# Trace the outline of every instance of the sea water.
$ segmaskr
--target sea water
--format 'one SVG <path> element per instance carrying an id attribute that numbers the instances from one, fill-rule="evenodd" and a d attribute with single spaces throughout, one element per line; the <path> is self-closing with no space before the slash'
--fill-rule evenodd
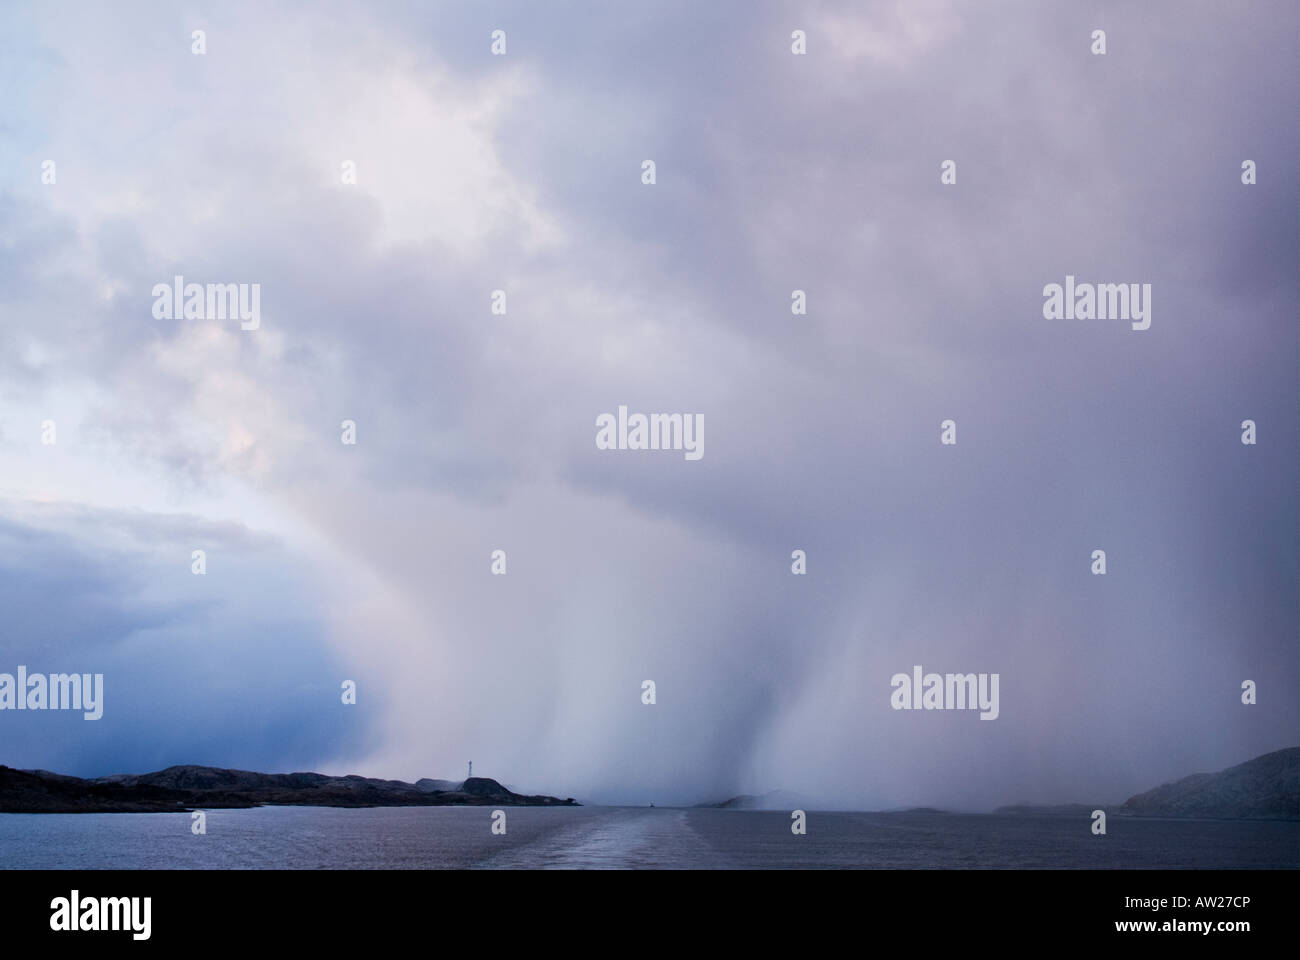
<path id="1" fill-rule="evenodd" d="M 807 835 L 792 835 L 789 812 L 617 807 L 506 807 L 506 834 L 493 835 L 491 807 L 397 807 L 362 809 L 277 806 L 206 812 L 206 834 L 192 834 L 190 814 L 0 814 L 0 867 L 50 869 L 185 869 L 280 868 L 303 869 L 575 868 L 742 869 L 829 868 L 1180 868 L 1300 868 L 1300 822 L 1108 819 L 1106 836 L 1093 836 L 1090 819 L 929 813 L 807 812 Z"/>

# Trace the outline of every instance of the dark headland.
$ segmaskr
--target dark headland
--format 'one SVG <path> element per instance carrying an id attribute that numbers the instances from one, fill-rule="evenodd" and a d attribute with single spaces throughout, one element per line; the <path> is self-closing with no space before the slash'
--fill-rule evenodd
<path id="1" fill-rule="evenodd" d="M 1300 746 L 1272 752 L 1218 772 L 1194 774 L 1133 796 L 1117 808 L 1105 805 L 1075 804 L 1044 806 L 1025 804 L 998 808 L 997 813 L 1039 816 L 1085 816 L 1095 806 L 1111 815 L 1130 817 L 1254 820 L 1300 820 Z"/>
<path id="2" fill-rule="evenodd" d="M 474 777 L 461 782 L 422 779 L 414 783 L 350 776 L 333 777 L 315 773 L 270 774 L 199 766 L 176 766 L 144 775 L 121 775 L 84 779 L 38 770 L 19 770 L 0 765 L 0 813 L 29 813 L 175 812 L 195 808 L 246 808 L 264 805 L 297 805 L 345 807 L 479 805 L 577 806 L 575 799 L 514 793 L 492 778 Z"/>
<path id="3" fill-rule="evenodd" d="M 1300 820 L 1300 746 L 1272 752 L 1213 774 L 1195 774 L 1133 796 L 1119 806 L 1100 803 L 1067 803 L 1054 805 L 1020 804 L 998 807 L 995 814 L 1040 817 L 1087 817 L 1096 809 L 1103 809 L 1108 816 L 1173 819 Z M 786 791 L 773 791 L 760 796 L 740 795 L 720 802 L 704 803 L 696 806 L 722 809 L 759 810 L 791 809 L 808 806 L 808 802 Z M 947 812 L 924 807 L 880 812 L 922 814 L 939 814 Z"/>

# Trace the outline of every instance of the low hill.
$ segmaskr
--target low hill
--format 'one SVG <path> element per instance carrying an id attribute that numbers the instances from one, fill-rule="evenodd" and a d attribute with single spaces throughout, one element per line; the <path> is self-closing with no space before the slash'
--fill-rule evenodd
<path id="1" fill-rule="evenodd" d="M 1130 797 L 1118 811 L 1123 816 L 1148 817 L 1300 820 L 1300 746 L 1273 752 L 1216 773 L 1195 774 Z"/>
<path id="2" fill-rule="evenodd" d="M 1074 803 L 1052 805 L 1026 804 L 1007 805 L 997 808 L 994 813 L 1000 815 L 1048 817 L 1089 817 L 1094 809 L 1103 809 L 1109 816 L 1113 809 L 1105 805 L 1094 805 Z"/>
<path id="3" fill-rule="evenodd" d="M 576 801 L 540 795 L 519 795 L 490 778 L 473 778 L 462 783 L 422 780 L 417 784 L 349 775 L 337 777 L 313 773 L 270 774 L 186 764 L 142 775 L 117 775 L 87 780 L 43 771 L 26 771 L 0 766 L 0 812 L 160 812 L 194 808 L 237 808 L 264 805 L 303 805 L 347 807 L 459 805 L 576 805 Z"/>
<path id="4" fill-rule="evenodd" d="M 789 791 L 775 790 L 762 795 L 740 795 L 718 802 L 695 804 L 697 808 L 755 810 L 793 810 L 807 805 L 803 799 Z"/>

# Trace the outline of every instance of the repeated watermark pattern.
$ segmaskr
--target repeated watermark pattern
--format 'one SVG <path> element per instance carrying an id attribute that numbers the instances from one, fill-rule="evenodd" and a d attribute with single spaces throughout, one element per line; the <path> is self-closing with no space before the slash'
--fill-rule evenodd
<path id="1" fill-rule="evenodd" d="M 465 214 L 458 229 L 425 244 L 402 236 L 396 224 L 425 215 L 406 211 L 402 187 L 391 187 L 383 178 L 405 174 L 431 158 L 415 155 L 394 164 L 391 154 L 421 147 L 419 139 L 390 141 L 378 132 L 370 136 L 326 138 L 320 147 L 314 135 L 306 139 L 313 144 L 304 167 L 318 192 L 292 196 L 306 208 L 328 197 L 348 212 L 337 221 L 364 232 L 367 257 L 374 257 L 366 289 L 353 295 L 335 288 L 325 259 L 307 287 L 312 303 L 303 303 L 302 291 L 279 272 L 276 256 L 256 242 L 256 235 L 242 236 L 251 251 L 249 261 L 229 270 L 188 249 L 190 237 L 170 237 L 177 255 L 115 265 L 113 256 L 104 256 L 103 272 L 130 275 L 130 281 L 103 280 L 105 300 L 126 299 L 121 315 L 150 334 L 136 353 L 118 363 L 156 364 L 164 384 L 149 415 L 117 418 L 103 412 L 112 405 L 93 391 L 70 392 L 64 409 L 52 391 L 22 410 L 10 435 L 8 418 L 0 420 L 0 440 L 32 449 L 42 471 L 24 492 L 27 502 L 46 503 L 44 486 L 78 471 L 103 453 L 95 444 L 116 428 L 138 431 L 125 446 L 164 462 L 194 488 L 211 486 L 213 511 L 253 506 L 249 515 L 262 517 L 278 511 L 271 504 L 293 502 L 308 517 L 346 510 L 365 497 L 357 493 L 367 470 L 383 474 L 386 466 L 370 458 L 398 451 L 419 463 L 384 487 L 396 503 L 417 486 L 474 504 L 473 523 L 447 523 L 448 538 L 457 545 L 437 556 L 449 569 L 463 562 L 445 584 L 431 585 L 429 607 L 456 607 L 465 584 L 490 592 L 491 599 L 456 622 L 462 629 L 466 623 L 475 627 L 509 603 L 536 610 L 539 634 L 547 638 L 581 622 L 583 617 L 568 611 L 553 617 L 543 605 L 546 590 L 536 573 L 546 546 L 516 523 L 518 501 L 483 479 L 504 461 L 503 473 L 534 471 L 572 477 L 564 472 L 591 470 L 624 486 L 599 487 L 634 502 L 648 522 L 659 522 L 667 502 L 676 513 L 706 528 L 729 507 L 729 498 L 745 500 L 745 492 L 716 486 L 719 467 L 759 479 L 767 464 L 785 457 L 808 468 L 804 485 L 781 492 L 786 499 L 755 497 L 770 528 L 718 522 L 718 557 L 752 539 L 761 544 L 762 566 L 740 569 L 735 580 L 745 583 L 744 622 L 758 624 L 773 609 L 812 609 L 806 596 L 829 580 L 845 579 L 843 529 L 862 523 L 862 514 L 816 501 L 824 488 L 816 484 L 845 463 L 806 455 L 799 443 L 819 430 L 809 407 L 790 405 L 791 415 L 783 420 L 780 399 L 783 393 L 815 397 L 822 377 L 830 379 L 840 365 L 850 365 L 866 341 L 858 338 L 858 328 L 870 329 L 884 310 L 899 310 L 900 303 L 855 292 L 849 275 L 828 283 L 826 272 L 845 263 L 844 250 L 828 253 L 814 249 L 819 217 L 833 219 L 841 203 L 859 207 L 852 243 L 844 243 L 856 257 L 860 251 L 881 251 L 880 261 L 867 262 L 862 270 L 874 281 L 904 260 L 885 259 L 883 231 L 875 218 L 874 200 L 837 196 L 816 167 L 800 169 L 801 188 L 807 191 L 797 204 L 752 207 L 754 227 L 721 219 L 718 235 L 755 260 L 764 288 L 750 300 L 729 289 L 726 298 L 697 295 L 692 271 L 705 271 L 689 254 L 680 263 L 667 254 L 673 244 L 654 234 L 658 216 L 684 218 L 671 230 L 698 231 L 726 206 L 711 203 L 719 194 L 762 189 L 782 164 L 769 146 L 754 149 L 734 181 L 698 167 L 723 150 L 701 132 L 699 151 L 685 149 L 670 136 L 650 137 L 647 116 L 631 111 L 627 129 L 613 129 L 607 180 L 590 186 L 599 201 L 616 194 L 645 216 L 634 231 L 636 256 L 650 262 L 661 253 L 682 282 L 681 309 L 671 322 L 648 321 L 642 326 L 620 314 L 618 331 L 605 341 L 586 318 L 572 319 L 568 312 L 611 312 L 614 298 L 577 294 L 564 277 L 549 286 L 545 269 L 561 270 L 564 228 L 550 224 L 546 205 L 574 190 L 566 175 L 562 189 L 533 190 L 510 182 L 507 166 L 493 167 L 482 189 L 495 195 L 482 209 L 461 203 L 457 178 L 499 159 L 491 146 L 473 139 L 480 127 L 489 127 L 499 107 L 529 74 L 525 70 L 545 51 L 528 48 L 535 36 L 508 24 L 474 33 L 473 56 L 480 67 L 512 78 L 491 89 L 479 110 L 449 111 L 450 123 L 462 123 L 463 156 L 451 144 L 439 144 L 437 174 L 449 178 L 445 188 L 435 192 L 441 215 Z M 857 670 L 849 679 L 835 675 L 820 690 L 833 690 L 840 681 L 854 690 L 854 710 L 882 721 L 881 753 L 946 735 L 949 722 L 969 740 L 1003 753 L 1007 744 L 999 739 L 1025 720 L 1025 711 L 1041 699 L 1036 686 L 1045 668 L 981 651 L 973 641 L 960 655 L 892 637 L 861 659 L 847 658 L 830 672 Z M 1116 364 L 1150 362 L 1150 354 L 1176 336 L 1188 310 L 1185 294 L 1160 265 L 1106 260 L 1104 242 L 1085 237 L 1075 243 L 1072 256 L 1045 256 L 1010 277 L 1003 300 L 1017 305 L 998 321 L 1013 332 L 1009 341 L 1046 337 L 1047 342 L 1083 343 L 1100 350 L 1122 343 L 1107 359 Z M 864 430 L 859 437 L 830 425 L 836 451 L 851 448 L 890 465 L 897 459 L 927 497 L 936 491 L 964 491 L 977 472 L 988 469 L 989 444 L 1013 446 L 1005 432 L 1018 428 L 994 422 L 989 410 L 1018 409 L 1016 393 L 1004 406 L 988 403 L 968 385 L 992 384 L 1004 369 L 990 365 L 971 381 L 951 378 L 955 365 L 945 355 L 907 337 L 885 345 L 871 360 L 881 371 L 897 366 L 936 397 L 924 410 L 900 401 L 891 415 L 902 425 L 895 433 Z M 764 40 L 763 55 L 779 63 L 784 84 L 825 83 L 818 70 L 871 64 L 861 75 L 888 86 L 892 71 L 921 56 L 942 31 L 918 20 L 896 36 L 892 46 L 882 43 L 871 28 L 831 30 L 834 18 L 819 23 L 780 23 Z M 691 682 L 685 682 L 674 643 L 661 644 L 669 652 L 652 661 L 643 651 L 622 658 L 623 647 L 612 641 L 600 649 L 608 659 L 587 670 L 598 658 L 587 650 L 583 669 L 573 668 L 583 684 L 601 683 L 591 677 L 617 677 L 604 692 L 618 707 L 609 709 L 639 735 L 655 742 L 650 756 L 667 751 L 660 725 L 681 709 L 699 710 L 693 732 L 705 730 L 712 706 Z M 908 176 L 900 178 L 925 201 L 915 204 L 918 223 L 943 222 L 958 205 L 1006 173 L 975 152 L 978 139 L 939 129 L 932 142 L 893 144 L 887 138 L 872 146 L 877 151 L 906 151 Z M 1135 556 L 1130 531 L 1091 500 L 1077 506 L 1088 517 L 1083 535 L 1050 540 L 1061 545 L 1049 561 L 1059 563 L 1074 585 L 1087 588 L 1088 601 L 1099 605 L 1132 588 L 1134 579 L 1151 573 L 1144 557 Z M 31 672 L 20 663 L 13 672 L 0 672 L 0 736 L 13 713 L 30 712 L 35 723 L 51 712 L 80 712 L 85 720 L 102 720 L 104 713 L 104 673 Z M 437 334 L 403 341 L 382 323 L 376 323 L 374 340 L 349 355 L 324 322 L 317 332 L 297 315 L 341 299 L 350 313 L 348 322 L 364 328 L 369 312 L 407 317 L 409 278 L 434 263 L 449 302 L 426 303 L 422 292 L 409 298 L 419 310 L 453 320 L 428 321 Z M 165 554 L 168 571 L 197 604 L 209 603 L 207 589 L 237 591 L 225 577 L 257 577 L 249 573 L 239 546 L 229 547 L 190 517 L 166 518 L 186 532 Z M 1198 443 L 1214 444 L 1215 454 L 1241 464 L 1244 477 L 1279 442 L 1294 442 L 1265 408 L 1271 390 L 1241 391 L 1245 398 L 1216 410 Z M 409 696 L 404 662 L 387 679 L 371 674 L 368 650 L 352 651 L 354 660 L 322 681 L 303 682 L 314 704 L 324 704 L 342 726 L 373 723 L 375 706 L 394 696 Z M 153 906 L 149 897 L 91 896 L 74 889 L 49 903 L 51 932 L 129 932 L 135 940 L 150 940 Z M 1269 185 L 1279 177 L 1266 152 L 1254 143 L 1225 144 L 1207 177 L 1232 197 L 1248 201 L 1269 196 Z M 64 156 L 68 147 L 52 141 L 27 155 L 20 169 L 22 180 L 43 198 L 58 200 L 69 190 L 84 190 L 85 171 L 95 161 L 88 149 L 78 156 Z M 530 820 L 512 812 L 514 833 L 507 833 L 507 811 L 495 804 L 512 796 L 474 778 L 472 763 L 464 780 L 450 786 L 439 781 L 428 795 L 474 796 L 478 805 L 472 824 L 479 840 L 486 830 L 495 849 L 509 849 L 531 828 Z M 611 375 L 598 381 L 599 390 L 575 390 L 572 397 L 557 397 L 555 388 L 536 389 L 518 371 L 529 368 L 519 354 L 542 370 L 554 359 L 536 344 L 565 343 L 571 321 L 577 331 L 568 347 L 581 356 L 584 370 L 611 365 Z M 1234 717 L 1261 718 L 1283 684 L 1269 672 L 1270 663 L 1244 657 L 1215 684 Z M 500 363 L 502 392 L 511 392 L 512 402 L 530 407 L 518 416 L 534 429 L 510 428 L 472 403 L 454 365 L 477 360 L 480 346 L 486 370 Z M 203 30 L 186 23 L 169 34 L 168 45 L 190 71 L 204 71 L 206 82 L 219 85 L 207 68 L 223 66 L 235 42 L 212 23 Z M 1070 27 L 1067 47 L 1088 71 L 1110 77 L 1132 39 L 1112 24 L 1108 31 L 1091 23 Z M 798 354 L 790 383 L 773 378 L 767 385 L 775 399 L 770 410 L 756 412 L 759 404 L 733 401 L 727 379 L 783 353 Z M 765 818 L 762 828 L 773 840 L 812 850 L 828 828 L 820 807 L 781 805 L 781 818 Z M 471 635 L 447 642 L 449 654 L 440 663 L 456 679 L 474 687 L 468 697 L 482 704 L 499 694 L 470 667 L 473 644 L 491 645 L 496 637 Z M 1115 842 L 1107 839 L 1107 801 L 1095 796 L 1070 813 L 1071 830 L 1098 840 L 1085 840 L 1091 851 Z M 696 330 L 710 328 L 690 311 L 714 309 L 720 314 L 756 307 L 757 316 L 720 336 L 718 342 L 691 339 Z M 41 346 L 15 340 L 13 350 L 21 355 L 24 389 L 63 368 Z M 594 559 L 588 572 L 593 594 L 605 587 L 600 577 L 612 569 L 611 577 L 630 584 L 628 593 L 643 585 L 640 570 L 614 568 L 596 537 L 586 546 Z M 278 376 L 271 365 L 290 355 L 324 385 L 298 399 L 291 378 Z M 888 556 L 880 577 L 885 586 L 863 585 L 864 602 L 886 607 L 897 573 Z M 983 721 L 999 720 L 1002 673 L 987 668 L 1004 668 L 1008 678 L 1008 712 L 1000 725 L 966 723 L 970 717 L 929 717 L 930 711 L 975 713 Z M 208 837 L 208 812 L 167 807 L 168 822 L 179 832 L 179 813 L 186 813 L 191 837 Z M 613 635 L 629 625 L 612 612 L 620 598 L 607 595 L 591 606 L 593 619 L 608 618 L 601 627 Z M 103 460 L 105 483 L 115 510 L 132 498 L 131 481 L 111 479 L 114 465 Z M 777 683 L 766 673 L 757 693 L 730 711 L 747 716 L 753 702 L 777 701 Z M 406 90 L 398 83 L 381 88 L 396 100 L 408 98 L 412 114 L 432 110 L 419 89 Z M 221 202 L 218 184 L 191 186 L 197 208 L 210 214 Z M 656 302 L 654 289 L 638 275 L 619 288 L 619 296 Z M 676 467 L 678 459 L 694 463 L 705 459 L 704 413 L 683 411 L 686 407 L 710 411 L 713 456 L 701 467 Z M 301 454 L 309 480 L 279 484 L 284 463 Z M 113 211 L 131 210 L 146 203 L 129 185 L 113 194 Z M 518 658 L 531 684 L 547 676 L 545 658 Z M 1004 572 L 974 569 L 972 580 L 1001 578 L 1008 583 L 1023 575 L 1010 560 Z M 492 269 L 470 269 L 471 251 L 499 242 L 505 253 L 483 255 Z M 799 613 L 788 621 L 835 632 L 834 618 Z M 426 362 L 417 378 L 398 368 L 408 351 L 421 350 Z M 340 487 L 316 500 L 312 480 L 338 472 Z M 403 602 L 383 603 L 384 614 L 400 622 L 424 597 L 410 599 L 409 610 Z M 940 339 L 979 339 L 955 320 L 938 332 Z M 341 374 L 351 358 L 364 354 L 365 372 L 354 383 Z M 653 496 L 636 485 L 670 473 L 679 487 L 656 488 Z M 987 251 L 976 251 L 982 259 L 971 275 L 992 274 L 1001 265 Z M 700 662 L 717 671 L 736 670 L 739 658 L 717 656 Z M 399 399 L 400 416 L 386 411 L 374 396 L 388 389 Z M 521 216 L 519 235 L 507 238 L 496 217 Z M 417 250 L 419 269 L 399 266 L 393 251 Z M 951 527 L 925 544 L 932 552 L 948 552 Z M 932 659 L 970 672 L 928 672 L 919 661 Z M 822 399 L 827 407 L 862 402 L 862 398 L 828 393 Z M 193 841 L 195 851 L 218 845 L 223 821 L 212 822 L 214 840 Z M 425 414 L 436 420 L 436 440 L 420 436 L 425 424 L 415 422 Z M 1161 286 L 1162 320 L 1153 327 L 1153 288 Z M 381 556 L 392 565 L 391 582 L 400 582 L 408 571 L 400 569 L 406 561 Z M 652 623 L 645 631 L 667 636 L 681 621 L 665 618 L 668 627 Z M 489 737 L 469 722 L 454 728 L 455 735 Z M 554 705 L 528 713 L 528 723 L 560 713 Z M 344 544 L 348 536 L 362 537 L 365 519 L 332 540 Z M 468 435 L 473 455 L 444 450 Z M 228 469 L 239 482 L 221 490 L 215 476 Z M 262 323 L 262 282 L 268 283 L 268 325 Z M 528 121 L 522 115 L 509 114 L 521 140 Z M 1107 337 L 1111 330 L 1149 332 L 1147 337 Z M 652 584 L 647 591 L 674 598 L 671 585 Z M 978 344 L 968 356 L 1011 349 Z M 590 708 L 600 697 L 587 701 L 567 689 L 563 696 Z M 918 307 L 917 329 L 937 320 Z M 117 711 L 92 731 L 99 735 L 115 724 Z M 521 329 L 545 330 L 545 336 L 525 341 Z M 533 415 L 554 400 L 554 419 Z M 533 246 L 549 251 L 536 263 L 527 257 Z M 680 549 L 668 534 L 656 550 Z M 150 502 L 172 494 L 172 489 L 149 491 Z M 872 191 L 900 190 L 897 184 L 870 184 Z M 133 251 L 135 240 L 123 231 L 122 250 Z M 888 708 L 905 716 L 885 712 L 886 675 L 890 669 L 904 668 L 887 676 Z M 425 660 L 414 657 L 410 671 L 417 676 Z M 402 724 L 417 714 L 392 710 Z M 690 366 L 707 352 L 711 366 Z M 378 570 L 383 562 L 361 562 L 355 566 Z M 1097 472 L 1108 483 L 1118 482 L 1098 465 Z M 282 459 L 265 452 L 281 443 Z M 815 831 L 809 839 L 809 810 L 813 810 Z M 817 528 L 819 513 L 835 517 Z M 1242 674 L 1263 678 L 1264 690 Z M 423 535 L 412 519 L 412 540 Z M 632 537 L 622 526 L 611 537 Z M 455 84 L 439 92 L 450 100 Z M 1178 266 L 1179 275 L 1190 275 L 1192 267 Z M 516 662 L 503 652 L 499 665 Z M 393 360 L 392 383 L 384 359 Z M 1024 452 L 1031 463 L 1037 454 L 1031 447 Z M 717 562 L 729 577 L 728 559 Z M 631 370 L 640 381 L 622 380 Z M 977 513 L 987 501 L 973 499 Z M 715 242 L 718 261 L 725 243 Z M 165 129 L 167 117 L 157 118 L 159 129 Z M 186 277 L 187 272 L 204 277 L 202 282 Z M 785 109 L 785 105 L 767 104 L 764 109 Z M 825 134 L 829 151 L 836 137 Z M 904 506 L 914 502 L 908 496 L 899 497 Z M 562 448 L 554 463 L 545 459 Z M 762 460 L 772 449 L 780 456 Z M 851 141 L 848 118 L 844 138 Z M 1294 698 L 1294 683 L 1284 692 Z M 655 528 L 670 531 L 672 522 Z M 229 543 L 243 542 L 231 535 Z"/>

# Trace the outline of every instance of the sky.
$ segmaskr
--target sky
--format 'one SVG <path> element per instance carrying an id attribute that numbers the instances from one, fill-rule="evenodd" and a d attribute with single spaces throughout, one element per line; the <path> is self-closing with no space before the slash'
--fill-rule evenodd
<path id="1" fill-rule="evenodd" d="M 69 3 L 0 5 L 0 599 L 0 671 L 103 673 L 104 715 L 0 711 L 0 763 L 93 777 L 191 763 L 260 770 L 458 778 L 466 764 L 517 789 L 606 802 L 690 803 L 783 789 L 824 807 L 989 809 L 1010 802 L 1116 802 L 1166 781 L 1300 743 L 1299 517 L 1297 7 L 1289 3 L 658 2 L 452 2 L 422 4 Z M 999 675 L 999 715 L 891 708 L 892 676 L 923 670 Z M 596 418 L 619 409 L 701 415 L 705 453 L 597 449 Z M 1043 289 L 1066 279 L 1151 285 L 1149 330 L 1120 319 L 1045 319 Z M 260 324 L 156 316 L 154 285 L 187 282 L 260 284 Z"/>

